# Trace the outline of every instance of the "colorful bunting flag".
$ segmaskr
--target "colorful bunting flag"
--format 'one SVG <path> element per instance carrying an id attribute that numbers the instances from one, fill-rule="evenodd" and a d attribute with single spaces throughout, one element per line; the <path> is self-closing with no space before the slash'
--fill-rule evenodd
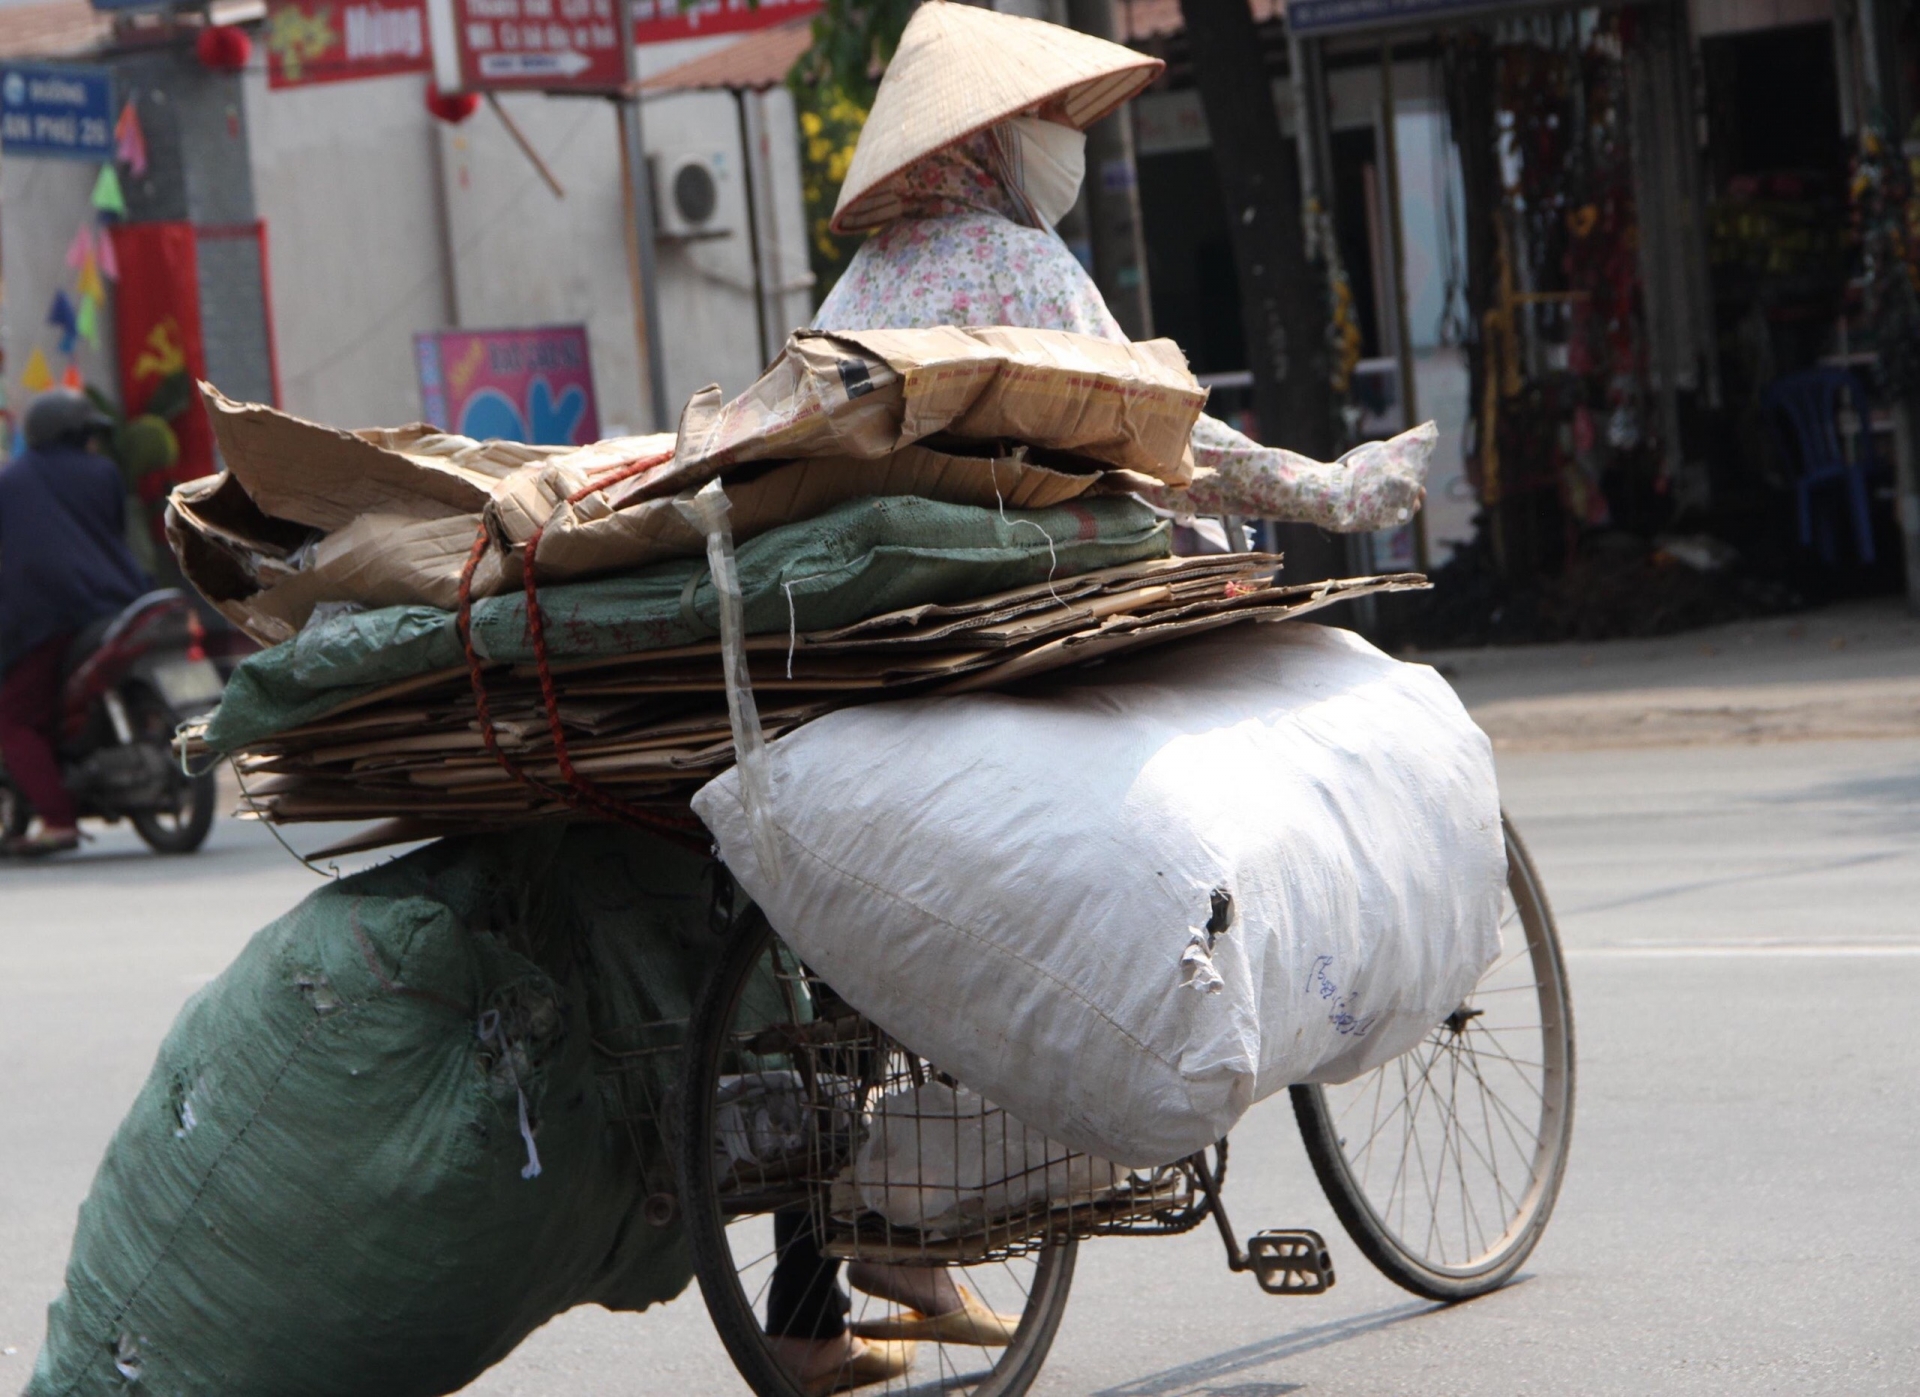
<path id="1" fill-rule="evenodd" d="M 103 232 L 97 243 L 99 272 L 109 281 L 118 281 L 119 277 L 118 261 L 112 236 Z"/>
<path id="2" fill-rule="evenodd" d="M 137 178 L 145 177 L 148 165 L 147 145 L 134 101 L 130 98 L 125 104 L 115 124 L 116 154 L 118 160 Z"/>
<path id="3" fill-rule="evenodd" d="M 93 294 L 81 293 L 76 316 L 76 332 L 93 348 L 99 348 L 98 303 Z"/>
<path id="4" fill-rule="evenodd" d="M 92 205 L 100 214 L 124 218 L 128 212 L 122 188 L 113 164 L 109 163 L 102 166 L 91 196 Z"/>
<path id="5" fill-rule="evenodd" d="M 84 381 L 77 365 L 70 363 L 63 372 L 60 382 L 61 387 L 73 392 L 83 392 Z"/>
<path id="6" fill-rule="evenodd" d="M 82 297 L 97 300 L 104 300 L 105 290 L 101 279 L 99 265 L 91 250 L 90 250 L 80 269 L 76 282 L 76 290 Z"/>
<path id="7" fill-rule="evenodd" d="M 58 352 L 68 356 L 72 354 L 78 331 L 77 317 L 75 307 L 63 289 L 55 292 L 47 317 L 47 323 L 59 329 L 62 333 Z"/>
<path id="8" fill-rule="evenodd" d="M 78 272 L 85 263 L 93 258 L 94 240 L 93 231 L 90 223 L 82 222 L 78 228 L 66 251 L 65 260 L 68 268 Z"/>
<path id="9" fill-rule="evenodd" d="M 32 393 L 42 392 L 53 387 L 55 383 L 47 358 L 42 349 L 37 346 L 31 352 L 21 378 L 22 386 Z"/>

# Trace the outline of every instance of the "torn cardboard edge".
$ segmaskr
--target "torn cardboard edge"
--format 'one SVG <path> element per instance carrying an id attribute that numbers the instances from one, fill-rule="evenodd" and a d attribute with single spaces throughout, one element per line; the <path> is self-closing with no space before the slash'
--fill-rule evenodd
<path id="1" fill-rule="evenodd" d="M 208 383 L 201 386 L 230 475 L 178 487 L 168 506 L 168 536 L 188 578 L 227 618 L 264 645 L 297 635 L 319 604 L 455 606 L 462 570 L 484 521 L 494 542 L 475 575 L 472 595 L 484 598 L 522 585 L 518 548 L 542 529 L 538 566 L 553 581 L 577 580 L 701 553 L 704 542 L 672 506 L 671 495 L 720 475 L 726 479 L 739 541 L 862 497 L 913 495 L 975 507 L 1039 509 L 1094 492 L 1121 492 L 1191 477 L 1188 437 L 1205 396 L 1170 340 L 1131 344 L 1053 331 L 944 327 L 928 330 L 796 333 L 775 365 L 749 392 L 722 406 L 715 388 L 690 401 L 679 436 L 620 437 L 577 449 L 475 441 L 418 425 L 346 433 L 262 405 L 233 402 Z M 568 504 L 600 472 L 677 447 L 680 453 L 659 467 Z M 302 528 L 323 531 L 319 541 L 290 543 Z"/>
<path id="2" fill-rule="evenodd" d="M 1170 339 L 1133 343 L 1029 327 L 943 327 L 910 330 L 796 331 L 768 371 L 744 393 L 725 403 L 717 386 L 696 393 L 681 414 L 677 457 L 646 485 L 655 494 L 687 489 L 746 461 L 832 455 L 873 459 L 940 432 L 976 440 L 1008 439 L 1075 453 L 1176 486 L 1191 480 L 1193 468 L 1188 438 L 1207 397 Z"/>
<path id="3" fill-rule="evenodd" d="M 262 513 L 270 517 L 332 531 L 367 513 L 429 518 L 478 512 L 486 504 L 499 473 L 459 464 L 451 453 L 408 454 L 404 447 L 445 435 L 423 424 L 362 434 L 313 423 L 262 404 L 234 402 L 204 381 L 199 385 L 224 464 Z"/>

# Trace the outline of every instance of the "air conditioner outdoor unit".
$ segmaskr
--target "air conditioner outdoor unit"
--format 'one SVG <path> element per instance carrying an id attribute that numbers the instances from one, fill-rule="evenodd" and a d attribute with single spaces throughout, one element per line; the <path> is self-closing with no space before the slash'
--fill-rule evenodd
<path id="1" fill-rule="evenodd" d="M 666 238 L 699 238 L 725 236 L 732 232 L 722 207 L 722 190 L 729 178 L 727 157 L 717 153 L 679 153 L 658 155 L 653 160 L 656 223 L 659 235 Z"/>

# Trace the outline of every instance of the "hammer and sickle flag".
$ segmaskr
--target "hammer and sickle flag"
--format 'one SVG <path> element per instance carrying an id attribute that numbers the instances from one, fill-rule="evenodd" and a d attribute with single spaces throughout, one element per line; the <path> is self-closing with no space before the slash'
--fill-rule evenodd
<path id="1" fill-rule="evenodd" d="M 171 375 L 185 370 L 196 380 L 207 376 L 200 314 L 196 239 L 192 225 L 185 222 L 116 224 L 106 230 L 120 274 L 116 290 L 116 335 L 123 405 L 129 418 L 144 412 L 156 388 Z M 168 474 L 167 485 L 211 473 L 215 467 L 213 437 L 204 409 L 195 393 L 186 410 L 172 424 L 181 447 L 178 463 Z"/>

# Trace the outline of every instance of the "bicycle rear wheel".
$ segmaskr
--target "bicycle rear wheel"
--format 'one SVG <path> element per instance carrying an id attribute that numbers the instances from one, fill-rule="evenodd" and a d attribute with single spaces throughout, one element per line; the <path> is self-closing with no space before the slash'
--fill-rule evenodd
<path id="1" fill-rule="evenodd" d="M 1065 1310 L 1077 1250 L 1073 1236 L 1059 1231 L 976 1249 L 885 1228 L 850 1230 L 846 1220 L 851 1161 L 884 1093 L 940 1075 L 851 1010 L 806 969 L 755 909 L 724 950 L 689 1027 L 683 1068 L 679 1162 L 682 1198 L 697 1277 L 715 1327 L 744 1380 L 759 1397 L 809 1397 L 847 1374 L 796 1374 L 792 1350 L 767 1336 L 781 1290 L 817 1310 L 823 1294 L 850 1306 L 844 1320 L 854 1333 L 914 1319 L 901 1303 L 838 1285 L 844 1259 L 926 1273 L 939 1266 L 993 1313 L 1018 1319 L 1005 1345 L 920 1338 L 909 1370 L 859 1391 L 1020 1397 L 1038 1375 Z"/>
<path id="2" fill-rule="evenodd" d="M 1442 1301 L 1465 1300 L 1497 1288 L 1516 1272 L 1539 1240 L 1557 1199 L 1572 1129 L 1575 1067 L 1571 1005 L 1557 930 L 1536 870 L 1511 824 L 1505 823 L 1508 877 L 1501 927 L 1502 953 L 1461 1006 L 1415 1048 L 1354 1081 L 1336 1086 L 1294 1086 L 1290 1092 L 1308 1156 L 1330 1203 L 1355 1245 L 1392 1281 L 1421 1296 Z"/>

